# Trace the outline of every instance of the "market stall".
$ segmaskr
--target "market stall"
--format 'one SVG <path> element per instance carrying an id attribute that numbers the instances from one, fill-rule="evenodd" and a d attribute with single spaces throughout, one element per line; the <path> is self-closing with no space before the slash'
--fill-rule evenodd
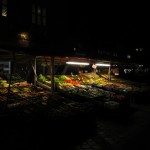
<path id="1" fill-rule="evenodd" d="M 40 87 L 34 85 L 33 82 L 33 75 L 34 77 L 32 65 L 33 63 L 33 57 L 29 55 L 22 53 L 15 52 L 3 50 L 0 54 L 0 64 L 2 64 L 4 68 L 1 68 L 0 79 L 0 112 L 3 113 L 7 113 L 12 110 L 14 110 L 20 108 L 30 107 L 34 105 L 41 105 L 41 106 L 45 104 L 49 96 L 49 92 L 47 92 L 44 88 L 44 90 Z"/>
<path id="2" fill-rule="evenodd" d="M 55 76 L 54 74 L 55 91 L 64 96 L 75 101 L 82 102 L 91 101 L 94 103 L 98 103 L 101 108 L 106 107 L 112 109 L 116 109 L 120 108 L 129 107 L 129 101 L 130 101 L 128 96 L 124 91 L 120 92 L 116 90 L 112 91 L 112 90 L 107 88 L 106 83 L 110 85 L 111 84 L 112 84 L 110 77 L 111 76 L 110 71 L 110 62 L 103 61 L 91 59 L 84 58 L 66 57 L 55 57 L 54 60 L 54 68 Z M 50 64 L 51 64 L 50 57 L 42 57 L 42 56 L 37 58 L 37 73 L 37 84 L 42 86 L 43 87 L 51 87 Z"/>
<path id="3" fill-rule="evenodd" d="M 150 88 L 144 84 L 140 84 L 136 82 L 132 82 L 124 79 L 121 79 L 118 74 L 119 73 L 117 65 L 113 62 L 95 59 L 76 57 L 45 56 L 36 56 L 27 55 L 23 53 L 10 53 L 6 52 L 3 56 L 1 54 L 1 62 L 8 62 L 9 65 L 5 66 L 5 68 L 9 68 L 7 72 L 0 76 L 0 88 L 1 106 L 5 105 L 6 108 L 16 108 L 23 107 L 31 105 L 48 106 L 54 107 L 56 105 L 52 101 L 54 100 L 58 102 L 67 106 L 66 108 L 70 107 L 70 103 L 74 106 L 78 105 L 81 106 L 88 106 L 93 108 L 91 109 L 104 110 L 127 110 L 130 106 L 130 102 L 135 99 L 140 95 L 149 93 L 148 91 Z M 47 110 L 53 110 L 51 107 Z M 58 101 L 56 99 L 60 97 Z M 54 105 L 50 105 L 53 103 Z"/>
<path id="4" fill-rule="evenodd" d="M 129 107 L 131 101 L 137 97 L 138 93 L 148 93 L 146 89 L 150 89 L 147 85 L 140 83 L 127 80 L 120 78 L 119 75 L 118 67 L 116 67 L 115 62 L 103 61 L 95 59 L 82 58 L 78 57 L 60 57 L 56 56 L 54 59 L 54 88 L 56 92 L 58 92 L 64 96 L 71 99 L 82 102 L 89 101 L 93 101 L 98 100 L 104 107 L 104 104 L 108 106 L 116 108 L 119 107 L 123 108 L 124 107 Z M 42 87 L 46 86 L 51 87 L 52 86 L 51 79 L 51 57 L 49 56 L 41 56 L 37 58 L 37 83 L 43 85 Z"/>
<path id="5" fill-rule="evenodd" d="M 81 113 L 88 113 L 92 111 L 94 107 L 90 102 L 82 104 L 78 102 L 73 101 L 55 93 L 55 96 L 54 94 L 52 85 L 54 85 L 52 81 L 54 77 L 54 70 L 48 61 L 46 61 L 46 67 L 43 63 L 41 69 L 41 67 L 33 56 L 22 53 L 6 51 L 4 51 L 0 56 L 1 63 L 7 62 L 10 64 L 8 72 L 4 72 L 3 68 L 1 69 L 2 73 L 0 77 L 0 115 L 5 114 L 14 115 L 14 117 L 23 116 L 28 114 L 30 115 L 36 113 L 33 117 L 38 116 L 37 114 L 43 115 L 43 117 L 51 118 L 66 117 L 72 116 Z M 53 59 L 51 56 L 50 61 L 52 65 Z M 52 74 L 53 71 L 53 76 Z"/>

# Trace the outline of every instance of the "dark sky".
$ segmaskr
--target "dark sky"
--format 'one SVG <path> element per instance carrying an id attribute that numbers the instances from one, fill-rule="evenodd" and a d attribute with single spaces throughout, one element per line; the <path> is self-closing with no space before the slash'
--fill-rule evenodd
<path id="1" fill-rule="evenodd" d="M 133 46 L 133 48 L 136 44 L 140 46 L 146 46 L 148 43 L 149 30 L 148 10 L 144 7 L 138 7 L 135 5 L 131 6 L 122 4 L 122 5 L 117 4 L 115 5 L 111 5 L 106 4 L 106 5 L 99 3 L 93 3 L 95 2 L 87 4 L 73 4 L 73 5 L 70 11 L 70 30 L 73 34 L 80 35 L 80 37 L 86 38 L 95 41 L 104 43 L 104 42 L 113 44 L 114 45 L 119 45 L 125 47 Z"/>

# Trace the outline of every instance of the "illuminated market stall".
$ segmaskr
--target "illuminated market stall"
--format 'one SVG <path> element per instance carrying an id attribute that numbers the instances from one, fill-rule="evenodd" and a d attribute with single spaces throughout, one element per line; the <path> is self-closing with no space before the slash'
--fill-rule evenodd
<path id="1" fill-rule="evenodd" d="M 131 81 L 119 78 L 119 66 L 118 68 L 119 63 L 107 61 L 102 61 L 97 59 L 93 59 L 77 57 L 62 57 L 54 56 L 54 67 L 53 65 L 54 72 L 54 81 L 52 86 L 51 78 L 52 80 L 51 71 L 52 71 L 51 64 L 51 56 L 39 56 L 36 58 L 37 64 L 37 84 L 40 85 L 48 87 L 54 87 L 54 91 L 60 93 L 64 96 L 77 101 L 86 101 L 91 99 L 96 100 L 101 99 L 99 100 L 100 104 L 103 100 L 103 105 L 108 105 L 108 107 L 112 107 L 116 108 L 121 106 L 122 107 L 128 107 L 131 100 L 136 98 L 137 93 L 144 93 L 148 94 L 149 87 L 144 84 Z"/>
<path id="2" fill-rule="evenodd" d="M 113 91 L 106 86 L 106 84 L 112 85 L 111 81 L 110 62 L 106 61 L 102 61 L 98 60 L 85 58 L 71 57 L 54 57 L 54 83 L 55 91 L 64 96 L 70 99 L 80 102 L 90 101 L 97 102 L 102 106 L 100 107 L 106 107 L 114 109 L 122 107 L 129 107 L 129 98 L 122 90 L 121 92 L 117 91 Z M 52 85 L 51 80 L 50 72 L 51 70 L 51 57 L 40 56 L 36 58 L 37 60 L 37 64 L 36 62 L 37 68 L 37 85 L 41 85 L 44 88 L 50 89 Z"/>
<path id="3" fill-rule="evenodd" d="M 4 112 L 8 113 L 9 111 L 7 110 L 13 110 L 17 108 L 21 108 L 26 107 L 30 108 L 33 107 L 33 103 L 35 105 L 44 105 L 46 101 L 48 98 L 49 93 L 45 90 L 44 90 L 40 87 L 34 85 L 33 82 L 33 76 L 34 76 L 33 72 L 33 68 L 32 68 L 34 60 L 32 56 L 22 53 L 15 52 L 11 52 L 6 50 L 4 50 L 0 52 L 0 63 L 1 67 L 0 76 L 0 105 L 1 107 L 0 112 Z"/>
<path id="4" fill-rule="evenodd" d="M 9 113 L 10 115 L 14 114 L 15 117 L 22 116 L 20 113 L 24 115 L 38 113 L 44 113 L 45 116 L 54 117 L 56 118 L 60 116 L 65 116 L 63 117 L 70 116 L 79 114 L 82 112 L 89 113 L 94 108 L 93 104 L 88 102 L 83 104 L 74 101 L 57 94 L 53 95 L 52 86 L 52 79 L 53 77 L 51 71 L 55 71 L 51 66 L 48 61 L 46 61 L 48 68 L 43 64 L 41 62 L 40 65 L 38 63 L 32 55 L 28 55 L 24 53 L 20 52 L 15 52 L 5 50 L 1 52 L 0 59 L 0 64 L 2 64 L 1 72 L 0 77 L 0 116 L 4 113 Z M 50 57 L 50 62 L 53 62 L 53 58 Z M 49 80 L 45 80 L 45 74 L 47 79 Z M 39 115 L 36 114 L 34 117 Z"/>
<path id="5" fill-rule="evenodd" d="M 38 56 L 28 55 L 24 53 L 13 52 L 7 51 L 2 51 L 1 54 L 1 69 L 3 73 L 0 74 L 0 89 L 1 105 L 7 103 L 6 107 L 15 108 L 27 106 L 32 104 L 33 107 L 38 104 L 41 107 L 49 105 L 50 104 L 53 108 L 53 104 L 59 102 L 64 105 L 63 108 L 63 112 L 67 112 L 69 107 L 74 108 L 74 106 L 79 106 L 85 108 L 88 104 L 88 109 L 95 109 L 99 111 L 104 110 L 110 110 L 114 111 L 127 110 L 130 108 L 130 102 L 135 100 L 139 94 L 144 94 L 148 95 L 149 87 L 144 84 L 122 79 L 119 76 L 119 62 L 109 61 L 91 58 L 70 56 Z M 62 111 L 59 112 L 63 115 Z M 52 115 L 52 109 L 51 112 Z"/>

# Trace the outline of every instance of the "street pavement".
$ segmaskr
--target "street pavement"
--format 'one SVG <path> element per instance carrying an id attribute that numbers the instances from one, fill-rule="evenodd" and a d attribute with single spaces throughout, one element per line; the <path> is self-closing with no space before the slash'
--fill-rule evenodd
<path id="1" fill-rule="evenodd" d="M 0 149 L 13 149 L 40 150 L 48 149 L 55 150 L 61 149 L 70 150 L 127 150 L 125 149 L 132 150 L 134 149 L 139 150 L 150 150 L 150 104 L 137 104 L 133 103 L 127 111 L 123 112 L 116 112 L 110 111 L 109 113 L 105 111 L 90 115 L 76 116 L 68 119 L 56 120 L 51 120 L 40 116 L 39 119 L 33 117 L 22 118 L 24 119 L 19 119 L 13 115 L 13 118 L 8 116 L 1 118 L 0 131 Z"/>

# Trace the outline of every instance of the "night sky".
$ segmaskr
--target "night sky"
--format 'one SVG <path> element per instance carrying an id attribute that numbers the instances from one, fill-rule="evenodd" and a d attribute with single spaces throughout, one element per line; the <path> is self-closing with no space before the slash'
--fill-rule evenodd
<path id="1" fill-rule="evenodd" d="M 97 43 L 105 47 L 105 46 L 116 47 L 148 47 L 149 26 L 148 15 L 148 9 L 147 9 L 141 5 L 142 6 L 136 6 L 135 3 L 132 7 L 130 4 L 115 4 L 110 5 L 106 4 L 96 3 L 92 2 L 92 3 L 88 2 L 90 3 L 82 4 L 73 4 L 70 15 L 70 28 L 71 34 L 76 35 L 80 35 L 80 38 L 86 39 Z"/>

